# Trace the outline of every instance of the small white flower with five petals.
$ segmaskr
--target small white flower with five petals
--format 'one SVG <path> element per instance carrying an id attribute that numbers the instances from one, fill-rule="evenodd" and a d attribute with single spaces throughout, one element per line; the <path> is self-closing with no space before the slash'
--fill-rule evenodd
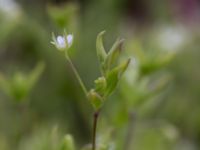
<path id="1" fill-rule="evenodd" d="M 59 35 L 56 37 L 55 36 L 53 33 L 52 36 L 53 41 L 51 42 L 54 46 L 55 44 L 55 46 L 58 50 L 62 51 L 66 50 L 70 48 L 73 42 L 73 35 L 71 34 L 64 34 L 63 36 Z"/>

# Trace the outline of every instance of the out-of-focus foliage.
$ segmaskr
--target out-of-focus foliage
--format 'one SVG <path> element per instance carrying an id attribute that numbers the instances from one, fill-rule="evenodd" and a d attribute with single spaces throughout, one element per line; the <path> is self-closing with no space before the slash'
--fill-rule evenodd
<path id="1" fill-rule="evenodd" d="M 5 75 L 0 74 L 0 83 L 2 91 L 6 94 L 12 98 L 17 101 L 23 101 L 28 95 L 32 89 L 34 85 L 37 81 L 41 74 L 44 68 L 44 64 L 43 63 L 39 63 L 35 69 L 29 74 L 27 75 L 20 72 L 18 72 L 14 73 L 13 77 L 10 78 L 12 79 L 7 79 L 3 76 Z"/>
<path id="2" fill-rule="evenodd" d="M 28 1 L 0 0 L 0 103 L 0 150 L 28 150 L 36 149 L 40 150 L 91 149 L 92 123 L 92 110 L 79 85 L 70 67 L 61 54 L 56 52 L 50 43 L 52 31 L 61 32 L 65 28 L 68 33 L 74 33 L 74 43 L 69 53 L 87 88 L 93 87 L 95 81 L 96 90 L 100 93 L 105 85 L 105 78 L 98 78 L 100 73 L 96 53 L 96 35 L 103 30 L 107 31 L 104 40 L 105 53 L 100 54 L 99 61 L 103 60 L 117 35 L 125 38 L 121 60 L 116 61 L 116 65 L 125 58 L 131 58 L 131 62 L 118 85 L 117 90 L 105 103 L 99 120 L 97 138 L 97 150 L 166 150 L 198 150 L 200 146 L 200 93 L 199 49 L 200 45 L 199 16 L 200 5 L 198 0 L 150 1 L 129 0 L 71 1 L 59 0 L 61 1 L 49 0 L 45 1 L 33 0 Z M 116 51 L 109 63 L 113 61 L 120 51 Z M 59 132 L 55 130 L 51 126 L 58 126 Z"/>
<path id="3" fill-rule="evenodd" d="M 79 8 L 77 4 L 72 3 L 68 3 L 68 4 L 58 7 L 57 7 L 53 5 L 48 5 L 48 7 L 47 11 L 50 17 L 57 27 L 62 28 L 60 29 L 65 28 L 67 27 L 68 30 L 75 30 L 77 26 L 77 17 L 78 17 L 77 15 Z"/>
<path id="4" fill-rule="evenodd" d="M 31 138 L 25 139 L 20 143 L 19 149 L 22 150 L 32 150 L 36 149 L 41 150 L 75 150 L 74 142 L 72 136 L 69 134 L 62 136 L 62 134 L 57 130 L 59 129 L 55 127 L 51 130 L 50 130 L 46 128 L 42 128 L 35 132 Z"/>

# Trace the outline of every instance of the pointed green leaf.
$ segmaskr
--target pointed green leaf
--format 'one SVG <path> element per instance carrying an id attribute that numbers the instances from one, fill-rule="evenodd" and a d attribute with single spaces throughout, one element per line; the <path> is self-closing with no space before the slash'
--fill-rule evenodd
<path id="1" fill-rule="evenodd" d="M 101 66 L 102 64 L 105 60 L 106 56 L 107 55 L 103 45 L 103 40 L 102 39 L 105 32 L 106 31 L 103 31 L 99 33 L 96 40 L 96 44 L 97 56 L 99 60 L 100 64 Z"/>
<path id="2" fill-rule="evenodd" d="M 131 59 L 130 57 L 129 59 L 119 65 L 119 71 L 120 69 L 119 74 L 119 79 L 121 77 L 126 70 L 130 63 Z"/>
<path id="3" fill-rule="evenodd" d="M 107 96 L 113 92 L 113 91 L 116 87 L 120 78 L 124 72 L 127 68 L 130 62 L 130 59 L 128 59 L 128 60 L 124 62 L 118 66 L 116 67 L 108 73 L 106 80 L 107 81 L 106 96 Z"/>
<path id="4" fill-rule="evenodd" d="M 122 50 L 122 45 L 124 41 L 124 39 L 117 39 L 115 43 L 114 43 L 112 47 L 108 53 L 107 58 L 106 56 L 105 64 L 104 64 L 106 69 L 109 70 L 114 63 L 115 63 L 119 56 Z"/>

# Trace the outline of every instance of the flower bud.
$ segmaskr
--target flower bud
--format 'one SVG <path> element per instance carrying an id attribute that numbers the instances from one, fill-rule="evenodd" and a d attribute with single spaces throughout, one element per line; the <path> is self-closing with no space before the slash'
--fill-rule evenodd
<path id="1" fill-rule="evenodd" d="M 101 107 L 103 103 L 103 99 L 97 92 L 96 93 L 94 89 L 93 89 L 89 91 L 87 97 L 88 95 L 88 98 L 93 106 L 95 110 L 99 110 Z"/>

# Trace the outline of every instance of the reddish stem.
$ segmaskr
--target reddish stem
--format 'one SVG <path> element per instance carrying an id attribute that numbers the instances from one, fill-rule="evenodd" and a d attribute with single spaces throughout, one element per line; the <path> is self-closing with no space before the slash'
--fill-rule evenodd
<path id="1" fill-rule="evenodd" d="M 93 129 L 92 142 L 92 150 L 96 150 L 96 138 L 97 126 L 99 114 L 99 111 L 98 111 L 94 113 L 93 118 Z"/>

